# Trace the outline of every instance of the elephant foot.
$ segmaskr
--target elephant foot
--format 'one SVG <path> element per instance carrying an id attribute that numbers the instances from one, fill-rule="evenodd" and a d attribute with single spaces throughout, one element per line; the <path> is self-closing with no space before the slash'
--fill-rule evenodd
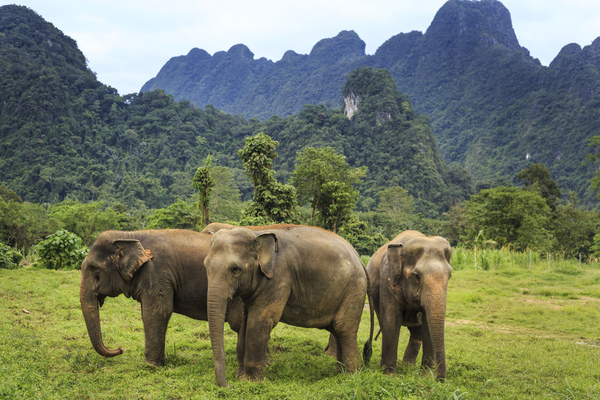
<path id="1" fill-rule="evenodd" d="M 238 376 L 238 379 L 243 381 L 262 382 L 264 379 L 264 377 L 262 373 L 258 374 L 255 374 L 251 375 L 247 373 L 242 374 L 244 375 Z"/>
<path id="2" fill-rule="evenodd" d="M 386 375 L 395 375 L 397 371 L 398 370 L 394 367 L 387 366 L 383 366 L 383 373 Z"/>
<path id="3" fill-rule="evenodd" d="M 266 355 L 264 360 L 264 364 L 267 366 L 271 365 L 271 363 L 270 359 L 268 355 Z"/>
<path id="4" fill-rule="evenodd" d="M 335 358 L 337 357 L 337 350 L 336 348 L 329 345 L 328 345 L 325 350 L 324 353 L 326 355 Z"/>
<path id="5" fill-rule="evenodd" d="M 147 359 L 145 360 L 148 365 L 156 367 L 162 367 L 166 364 L 165 363 L 164 361 L 156 361 Z"/>
<path id="6" fill-rule="evenodd" d="M 244 368 L 238 368 L 238 370 L 236 372 L 236 378 L 240 380 L 244 380 L 245 372 Z"/>
<path id="7" fill-rule="evenodd" d="M 246 366 L 245 365 L 245 370 L 243 375 L 240 377 L 240 380 L 252 381 L 257 382 L 261 382 L 265 379 L 264 378 L 262 367 L 256 368 L 250 368 Z"/>

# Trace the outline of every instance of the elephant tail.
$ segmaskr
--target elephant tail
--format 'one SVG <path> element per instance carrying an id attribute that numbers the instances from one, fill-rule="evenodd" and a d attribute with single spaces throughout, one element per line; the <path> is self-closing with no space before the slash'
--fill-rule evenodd
<path id="1" fill-rule="evenodd" d="M 370 281 L 367 273 L 367 297 L 369 302 L 370 318 L 370 335 L 368 340 L 365 344 L 363 350 L 363 361 L 365 365 L 369 364 L 373 351 L 372 347 L 374 328 L 374 311 L 372 299 L 370 291 Z M 366 268 L 365 271 L 366 274 Z"/>

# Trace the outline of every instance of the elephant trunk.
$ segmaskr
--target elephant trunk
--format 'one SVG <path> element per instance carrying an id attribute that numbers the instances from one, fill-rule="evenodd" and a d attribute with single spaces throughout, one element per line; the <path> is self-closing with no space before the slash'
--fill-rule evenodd
<path id="1" fill-rule="evenodd" d="M 222 387 L 227 387 L 225 372 L 225 357 L 223 336 L 225 319 L 228 301 L 226 294 L 227 290 L 209 285 L 207 296 L 208 300 L 208 314 L 209 330 L 213 355 L 217 384 Z"/>
<path id="2" fill-rule="evenodd" d="M 94 282 L 89 272 L 87 272 L 85 267 L 82 267 L 82 272 L 80 290 L 80 302 L 89 337 L 93 346 L 97 353 L 104 357 L 114 357 L 123 353 L 122 347 L 115 350 L 108 349 L 103 343 L 100 322 L 98 297 L 93 288 Z"/>
<path id="3" fill-rule="evenodd" d="M 436 378 L 439 380 L 444 380 L 446 376 L 445 334 L 446 294 L 445 288 L 441 288 L 431 293 L 424 298 L 423 305 L 426 319 L 423 322 L 428 326 L 424 331 L 423 344 L 423 365 L 436 370 Z"/>

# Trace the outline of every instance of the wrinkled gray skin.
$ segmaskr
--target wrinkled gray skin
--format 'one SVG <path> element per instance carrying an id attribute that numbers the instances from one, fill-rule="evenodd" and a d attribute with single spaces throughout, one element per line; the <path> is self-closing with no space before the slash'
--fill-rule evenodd
<path id="1" fill-rule="evenodd" d="M 357 344 L 357 334 L 367 291 L 367 275 L 363 264 L 355 250 L 342 238 L 319 228 L 300 226 L 288 226 L 284 228 L 253 231 L 246 228 L 222 229 L 215 233 L 205 262 L 208 278 L 208 310 L 209 326 L 217 383 L 221 386 L 226 386 L 223 329 L 228 301 L 238 294 L 244 301 L 246 314 L 244 334 L 240 333 L 238 345 L 238 360 L 244 359 L 237 374 L 240 379 L 262 380 L 266 345 L 271 331 L 277 323 L 281 322 L 300 327 L 326 329 L 335 336 L 338 346 L 337 359 L 349 372 L 361 368 Z M 243 338 L 244 346 L 239 345 Z"/>
<path id="2" fill-rule="evenodd" d="M 148 363 L 159 366 L 165 365 L 165 339 L 168 323 L 173 312 L 199 320 L 207 320 L 207 277 L 203 262 L 208 252 L 212 235 L 185 230 L 173 230 L 148 230 L 131 232 L 107 231 L 100 234 L 92 246 L 88 255 L 83 261 L 81 271 L 80 300 L 83 313 L 90 339 L 95 350 L 104 357 L 110 357 L 122 354 L 122 348 L 114 350 L 106 348 L 102 339 L 99 309 L 106 297 L 114 297 L 123 294 L 140 302 L 145 335 L 145 356 Z M 243 305 L 238 297 L 226 304 L 226 320 L 234 331 L 239 332 L 242 326 Z"/>
<path id="3" fill-rule="evenodd" d="M 388 372 L 395 372 L 397 365 L 399 330 L 401 326 L 407 326 L 410 332 L 410 338 L 402 360 L 404 364 L 414 365 L 422 343 L 423 349 L 422 366 L 436 371 L 436 379 L 443 380 L 446 376 L 446 364 L 444 332 L 448 281 L 452 271 L 450 264 L 451 248 L 447 240 L 439 236 L 428 237 L 417 231 L 405 231 L 377 250 L 370 260 L 367 266 L 370 282 L 370 291 L 375 311 L 378 317 L 382 338 L 382 353 L 381 366 Z"/>

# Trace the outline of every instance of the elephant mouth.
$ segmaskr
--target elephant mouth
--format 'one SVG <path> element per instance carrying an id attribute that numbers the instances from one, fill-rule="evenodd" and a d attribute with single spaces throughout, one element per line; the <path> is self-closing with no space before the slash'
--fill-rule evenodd
<path id="1" fill-rule="evenodd" d="M 106 296 L 104 295 L 100 295 L 100 293 L 97 297 L 98 299 L 98 303 L 99 307 L 102 307 L 106 298 Z"/>

